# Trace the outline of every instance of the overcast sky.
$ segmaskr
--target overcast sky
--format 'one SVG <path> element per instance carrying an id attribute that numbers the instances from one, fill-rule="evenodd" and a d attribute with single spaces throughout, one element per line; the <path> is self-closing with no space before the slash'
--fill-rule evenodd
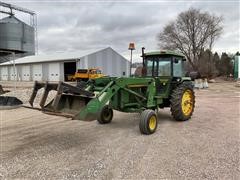
<path id="1" fill-rule="evenodd" d="M 177 1 L 169 1 L 151 0 L 147 1 L 135 0 L 121 0 L 113 1 L 109 0 L 89 1 L 83 1 L 79 0 L 71 1 L 31 0 L 24 1 L 22 0 L 0 0 L 7 3 L 11 3 L 19 6 L 27 8 L 36 12 L 38 19 L 38 38 L 39 54 L 50 54 L 59 51 L 73 51 L 91 49 L 98 49 L 107 47 L 111 47 L 129 59 L 128 42 L 135 42 L 137 50 L 133 52 L 134 56 L 134 61 L 140 60 L 141 47 L 144 46 L 146 51 L 158 49 L 156 36 L 169 21 L 173 21 L 180 12 L 187 10 L 191 7 L 200 9 L 223 17 L 223 21 L 224 31 L 221 37 L 215 44 L 214 51 L 223 52 L 230 52 L 234 53 L 240 49 L 240 5 L 239 1 L 217 1 L 213 0 L 203 1 L 185 1 L 181 0 Z M 18 18 L 23 19 L 27 17 L 21 14 L 15 14 Z"/>

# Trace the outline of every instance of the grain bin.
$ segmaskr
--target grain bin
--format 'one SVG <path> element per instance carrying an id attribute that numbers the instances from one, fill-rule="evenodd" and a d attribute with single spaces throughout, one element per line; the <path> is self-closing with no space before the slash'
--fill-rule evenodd
<path id="1" fill-rule="evenodd" d="M 0 49 L 8 51 L 12 51 L 21 53 L 34 54 L 35 52 L 35 32 L 34 27 L 30 26 L 15 17 L 15 16 L 11 15 L 0 20 Z"/>

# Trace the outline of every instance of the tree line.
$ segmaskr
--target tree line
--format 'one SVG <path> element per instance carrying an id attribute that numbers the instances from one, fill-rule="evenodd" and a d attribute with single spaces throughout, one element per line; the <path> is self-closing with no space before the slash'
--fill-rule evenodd
<path id="1" fill-rule="evenodd" d="M 190 71 L 196 71 L 202 76 L 206 76 L 210 78 L 214 76 L 224 75 L 228 75 L 233 73 L 232 56 L 226 53 L 222 53 L 220 56 L 218 53 L 212 53 L 212 51 L 215 41 L 219 38 L 223 31 L 223 27 L 222 23 L 223 19 L 221 16 L 217 16 L 208 12 L 204 12 L 198 9 L 191 8 L 184 12 L 180 13 L 174 21 L 168 23 L 163 29 L 157 36 L 159 44 L 158 44 L 161 49 L 166 49 L 179 51 L 184 54 L 188 62 L 188 67 L 186 68 Z"/>
<path id="2" fill-rule="evenodd" d="M 233 60 L 234 54 L 228 54 L 224 52 L 222 54 L 218 54 L 217 52 L 214 53 L 210 50 L 208 49 L 203 51 L 201 56 L 196 64 L 198 68 L 198 71 L 201 75 L 202 76 L 210 78 L 213 78 L 219 76 L 228 76 L 231 74 L 233 74 Z M 193 69 L 191 66 L 191 64 L 187 63 L 185 69 L 189 72 L 193 71 Z"/>

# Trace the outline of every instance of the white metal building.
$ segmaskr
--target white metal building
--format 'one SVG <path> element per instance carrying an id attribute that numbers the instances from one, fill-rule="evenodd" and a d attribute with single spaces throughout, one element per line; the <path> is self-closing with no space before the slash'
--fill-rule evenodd
<path id="1" fill-rule="evenodd" d="M 105 75 L 113 76 L 117 77 L 124 76 L 129 76 L 129 72 L 130 62 L 114 50 L 110 47 L 96 51 L 85 51 L 70 53 L 59 53 L 52 55 L 42 55 L 30 56 L 22 58 L 15 60 L 15 69 L 12 61 L 11 61 L 0 64 L 0 80 L 5 81 L 9 80 L 10 81 L 15 79 L 19 81 L 62 81 L 66 80 L 67 74 L 74 74 L 76 71 L 76 69 L 100 68 Z"/>

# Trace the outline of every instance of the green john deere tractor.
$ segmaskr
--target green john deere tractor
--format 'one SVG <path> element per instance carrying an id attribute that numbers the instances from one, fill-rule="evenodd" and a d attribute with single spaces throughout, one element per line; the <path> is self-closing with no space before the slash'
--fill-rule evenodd
<path id="1" fill-rule="evenodd" d="M 141 113 L 140 117 L 139 126 L 141 133 L 146 134 L 151 134 L 156 131 L 158 122 L 156 113 L 159 108 L 170 107 L 171 112 L 174 119 L 180 121 L 184 121 L 190 119 L 194 110 L 195 100 L 193 86 L 189 77 L 184 77 L 183 64 L 185 60 L 184 55 L 171 51 L 161 51 L 145 53 L 143 47 L 142 54 L 143 60 L 142 77 L 104 77 L 88 81 L 87 83 L 74 86 L 61 82 L 58 84 L 35 82 L 34 89 L 29 102 L 32 106 L 38 89 L 43 88 L 45 89 L 40 105 L 43 111 L 47 113 L 73 117 L 73 119 L 86 120 L 96 120 L 101 124 L 106 124 L 111 122 L 113 118 L 113 109 L 118 111 L 127 112 L 137 112 Z M 47 104 L 45 104 L 48 94 L 52 90 L 56 90 L 57 94 L 55 98 Z"/>

